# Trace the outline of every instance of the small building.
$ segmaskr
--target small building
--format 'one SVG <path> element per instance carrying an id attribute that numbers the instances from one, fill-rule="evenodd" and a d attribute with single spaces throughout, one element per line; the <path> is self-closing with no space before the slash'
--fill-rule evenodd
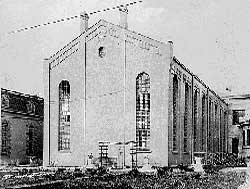
<path id="1" fill-rule="evenodd" d="M 1 105 L 0 110 L 1 114 L 0 125 L 1 125 L 0 130 L 0 165 L 21 164 L 29 164 L 31 159 L 38 159 L 42 160 L 43 138 L 43 99 L 35 95 L 24 94 L 19 92 L 9 90 L 1 88 L 0 95 L 1 96 L 0 103 Z"/>
<path id="2" fill-rule="evenodd" d="M 229 129 L 229 143 L 228 148 L 229 152 L 236 154 L 242 157 L 245 157 L 250 156 L 250 129 L 249 125 L 250 115 L 250 94 L 242 94 L 238 95 L 229 95 L 222 98 L 229 104 L 231 121 Z"/>

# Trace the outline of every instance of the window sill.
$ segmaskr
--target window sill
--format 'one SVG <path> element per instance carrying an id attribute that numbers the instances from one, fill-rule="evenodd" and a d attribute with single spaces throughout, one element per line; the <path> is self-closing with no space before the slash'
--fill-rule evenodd
<path id="1" fill-rule="evenodd" d="M 178 151 L 172 151 L 173 154 L 178 154 Z"/>
<path id="2" fill-rule="evenodd" d="M 71 153 L 71 151 L 69 150 L 58 150 L 59 153 Z"/>
<path id="3" fill-rule="evenodd" d="M 150 153 L 153 152 L 148 149 L 137 149 L 137 153 Z"/>

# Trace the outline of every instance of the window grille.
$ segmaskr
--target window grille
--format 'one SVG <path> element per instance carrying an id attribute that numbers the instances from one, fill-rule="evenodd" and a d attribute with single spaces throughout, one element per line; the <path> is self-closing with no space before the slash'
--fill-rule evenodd
<path id="1" fill-rule="evenodd" d="M 174 75 L 173 80 L 173 120 L 172 135 L 173 139 L 172 148 L 173 151 L 177 151 L 177 132 L 178 116 L 178 102 L 179 104 L 178 98 L 179 94 L 178 96 L 178 80 L 177 75 Z"/>
<path id="2" fill-rule="evenodd" d="M 187 83 L 185 83 L 185 106 L 184 121 L 184 137 L 183 142 L 184 152 L 188 152 L 188 127 L 189 111 L 189 87 Z"/>
<path id="3" fill-rule="evenodd" d="M 209 131 L 208 140 L 208 151 L 211 152 L 212 152 L 212 141 L 213 143 L 212 138 L 212 103 L 210 99 L 209 102 L 209 129 L 208 133 Z"/>
<path id="4" fill-rule="evenodd" d="M 150 84 L 150 79 L 148 74 L 143 72 L 144 73 L 139 74 L 136 79 L 136 140 L 138 144 L 139 150 L 149 150 L 150 134 Z"/>
<path id="5" fill-rule="evenodd" d="M 227 136 L 227 132 L 226 134 L 227 130 L 227 113 L 225 110 L 224 115 L 224 127 L 223 142 L 223 146 L 224 150 L 223 148 L 224 152 L 226 152 L 226 142 L 227 138 L 226 140 Z"/>
<path id="6" fill-rule="evenodd" d="M 195 90 L 194 95 L 194 117 L 193 130 L 194 144 L 193 143 L 194 147 L 194 148 L 195 153 L 198 149 L 196 148 L 198 148 L 197 131 L 198 127 L 197 129 L 198 115 L 198 92 L 199 91 Z"/>
<path id="7" fill-rule="evenodd" d="M 59 85 L 59 140 L 58 149 L 61 150 L 70 150 L 70 85 L 68 81 L 63 80 Z"/>
<path id="8" fill-rule="evenodd" d="M 206 120 L 205 116 L 206 116 L 205 110 L 206 102 L 206 98 L 204 94 L 203 93 L 202 100 L 202 123 L 201 134 L 201 138 L 202 142 L 201 147 L 202 149 L 200 150 L 205 151 L 206 139 L 206 131 L 205 118 Z"/>
<path id="9" fill-rule="evenodd" d="M 218 107 L 215 103 L 215 116 L 214 120 L 215 122 L 213 130 L 213 140 L 214 138 L 213 146 L 213 152 L 218 152 L 218 145 L 219 147 L 218 138 L 218 130 L 219 132 L 218 123 Z"/>
<path id="10" fill-rule="evenodd" d="M 223 152 L 223 136 L 224 132 L 223 121 L 222 109 L 220 109 L 219 119 L 220 121 L 220 125 L 219 123 L 220 129 L 220 139 L 219 137 L 220 142 L 219 151 L 222 152 Z"/>

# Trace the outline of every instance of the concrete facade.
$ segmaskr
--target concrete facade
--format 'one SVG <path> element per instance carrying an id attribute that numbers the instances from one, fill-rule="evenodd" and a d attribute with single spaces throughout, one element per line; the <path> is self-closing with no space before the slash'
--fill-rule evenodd
<path id="1" fill-rule="evenodd" d="M 100 156 L 99 142 L 109 142 L 108 156 L 117 160 L 118 167 L 131 166 L 130 141 L 136 141 L 136 113 L 137 109 L 136 80 L 139 74 L 146 73 L 150 80 L 150 118 L 149 151 L 136 150 L 137 165 L 141 166 L 146 156 L 149 160 L 150 165 L 163 166 L 176 165 L 181 163 L 188 164 L 192 163 L 194 151 L 207 153 L 208 137 L 208 132 L 214 132 L 210 137 L 214 136 L 216 128 L 223 128 L 227 132 L 227 121 L 220 125 L 218 119 L 212 124 L 208 125 L 208 99 L 210 98 L 218 107 L 217 111 L 221 110 L 227 114 L 227 105 L 210 89 L 173 56 L 173 42 L 164 43 L 157 41 L 138 33 L 128 30 L 126 24 L 119 26 L 101 20 L 88 29 L 82 29 L 83 33 L 51 57 L 44 60 L 44 92 L 45 96 L 44 119 L 44 140 L 43 157 L 45 166 L 87 166 L 89 154 L 97 160 Z M 70 86 L 70 150 L 59 150 L 59 143 L 59 85 L 61 81 L 68 81 Z M 175 140 L 177 149 L 172 150 L 173 138 L 173 78 L 175 74 L 178 79 L 177 131 Z M 210 151 L 213 152 L 226 151 L 227 147 L 219 148 L 223 142 L 227 143 L 227 135 L 223 139 L 216 135 L 216 139 L 210 139 L 219 147 Z M 193 140 L 194 132 L 193 128 L 194 118 L 194 91 L 198 91 L 196 115 L 196 140 Z M 201 113 L 202 100 L 203 93 L 206 97 L 204 111 Z M 185 101 L 185 86 L 186 82 L 189 89 L 188 100 Z M 184 137 L 184 117 L 186 125 Z M 187 145 L 183 147 L 184 138 Z M 184 104 L 189 104 L 186 110 Z M 87 23 L 81 25 L 87 26 Z"/>
<path id="2" fill-rule="evenodd" d="M 42 160 L 43 134 L 43 99 L 37 96 L 28 95 L 22 93 L 1 88 L 1 120 L 0 137 L 1 143 L 0 147 L 1 155 L 1 164 L 5 165 L 12 164 L 25 164 L 30 163 L 29 160 L 32 157 Z"/>

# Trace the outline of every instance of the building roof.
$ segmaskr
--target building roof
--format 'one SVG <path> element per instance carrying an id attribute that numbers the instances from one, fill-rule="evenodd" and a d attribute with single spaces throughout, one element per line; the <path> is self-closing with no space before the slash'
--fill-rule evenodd
<path id="1" fill-rule="evenodd" d="M 90 33 L 93 29 L 94 27 L 103 22 L 120 28 L 122 30 L 127 30 L 127 31 L 140 36 L 143 37 L 148 38 L 146 39 L 152 40 L 158 43 L 162 44 L 166 44 L 166 43 L 159 41 L 155 39 L 149 37 L 138 32 L 132 30 L 126 29 L 120 26 L 121 25 L 114 24 L 103 19 L 100 19 L 99 21 L 94 24 L 90 27 L 89 26 L 88 30 L 82 33 L 75 38 L 58 51 L 49 57 L 48 59 L 52 58 L 68 47 L 69 45 L 78 39 L 83 35 L 87 33 Z"/>
<path id="2" fill-rule="evenodd" d="M 43 98 L 38 96 L 39 95 L 34 95 L 20 92 L 4 88 L 1 88 L 1 93 L 7 92 L 7 93 L 16 95 L 24 97 L 33 98 L 40 100 L 44 101 L 43 100 Z"/>
<path id="3" fill-rule="evenodd" d="M 245 100 L 250 99 L 250 94 L 238 94 L 236 95 L 230 95 L 222 97 L 225 98 L 232 100 Z"/>
<path id="4" fill-rule="evenodd" d="M 39 117 L 43 117 L 43 114 L 44 102 L 43 98 L 39 97 L 36 95 L 32 95 L 19 92 L 1 88 L 1 110 L 4 112 L 19 114 L 30 116 Z"/>
<path id="5" fill-rule="evenodd" d="M 225 99 L 223 99 L 214 91 L 210 88 L 196 75 L 192 72 L 186 67 L 185 67 L 174 55 L 173 60 L 185 70 L 193 76 L 191 77 L 194 77 L 196 79 L 205 87 L 219 99 L 226 104 L 228 104 L 223 100 Z"/>

